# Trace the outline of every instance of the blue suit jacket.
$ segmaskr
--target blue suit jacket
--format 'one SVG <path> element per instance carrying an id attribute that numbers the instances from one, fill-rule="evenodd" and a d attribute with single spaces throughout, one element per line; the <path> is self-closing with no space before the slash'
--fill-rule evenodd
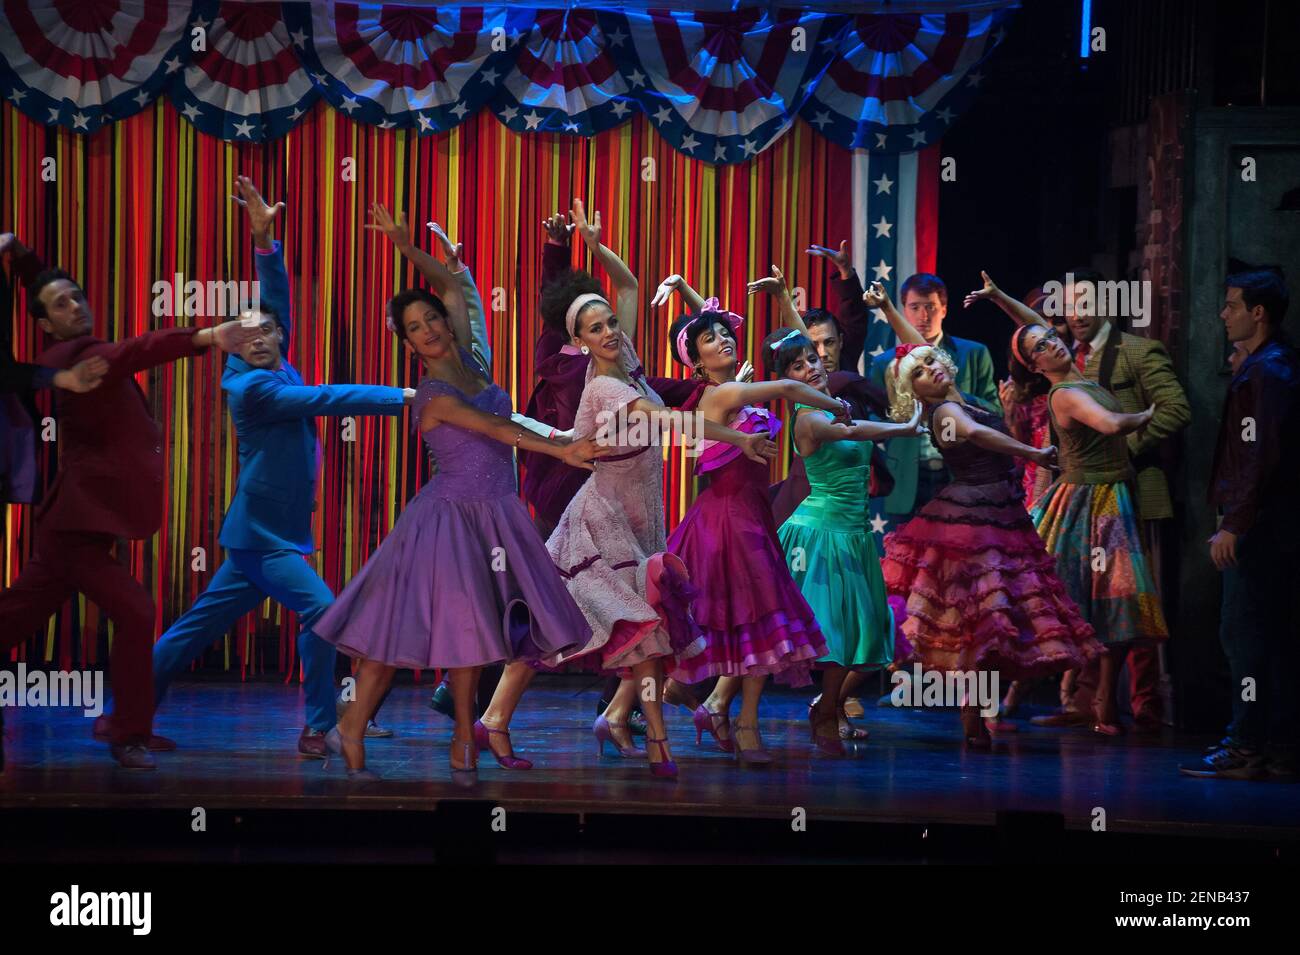
<path id="1" fill-rule="evenodd" d="M 283 325 L 282 362 L 278 370 L 255 369 L 236 355 L 230 355 L 221 381 L 238 438 L 239 475 L 235 493 L 221 529 L 219 541 L 226 548 L 266 550 L 291 549 L 310 554 L 315 549 L 311 526 L 320 458 L 314 418 L 319 415 L 401 414 L 405 407 L 402 389 L 381 386 L 347 385 L 306 386 L 298 373 L 287 361 L 292 326 L 288 282 L 279 242 L 271 253 L 254 255 L 262 300 L 279 314 Z"/>
<path id="2" fill-rule="evenodd" d="M 952 357 L 958 369 L 956 387 L 976 404 L 994 413 L 1002 414 L 991 356 L 986 346 L 978 342 L 959 338 L 945 332 L 939 347 Z M 920 454 L 920 441 L 929 441 L 930 437 L 923 435 L 918 437 L 896 438 L 884 444 L 888 468 L 895 481 L 894 488 L 885 500 L 885 512 L 892 514 L 910 514 L 915 506 Z M 892 397 L 893 391 L 886 386 L 886 373 L 888 365 L 895 355 L 891 347 L 872 360 L 867 376 L 871 382 Z"/>

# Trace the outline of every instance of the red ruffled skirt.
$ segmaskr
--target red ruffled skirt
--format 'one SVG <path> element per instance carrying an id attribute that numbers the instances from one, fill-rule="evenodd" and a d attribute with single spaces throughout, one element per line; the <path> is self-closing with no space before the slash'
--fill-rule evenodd
<path id="1" fill-rule="evenodd" d="M 1081 666 L 1104 650 L 1055 575 L 1055 565 L 1024 508 L 1022 490 L 1010 479 L 986 485 L 949 484 L 902 528 L 885 536 L 882 569 L 888 592 L 905 600 L 907 618 L 901 628 L 912 648 L 912 661 L 937 670 L 997 671 L 1003 680 L 1026 679 Z"/>

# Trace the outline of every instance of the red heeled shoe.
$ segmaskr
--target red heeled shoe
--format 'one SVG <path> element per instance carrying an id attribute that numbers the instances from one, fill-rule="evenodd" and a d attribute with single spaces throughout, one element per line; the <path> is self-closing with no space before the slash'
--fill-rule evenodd
<path id="1" fill-rule="evenodd" d="M 729 717 L 725 714 L 717 714 L 709 710 L 701 703 L 693 712 L 693 722 L 697 732 L 697 746 L 702 745 L 702 737 L 704 732 L 710 733 L 724 752 L 732 752 L 734 748 L 734 742 L 730 737 L 725 739 L 720 736 L 715 725 L 715 720 L 720 720 L 721 724 L 729 728 L 730 724 Z"/>
<path id="2" fill-rule="evenodd" d="M 480 720 L 475 722 L 473 728 L 475 744 L 480 752 L 485 751 L 489 752 L 503 768 L 521 770 L 527 770 L 533 768 L 533 763 L 529 760 L 514 756 L 509 731 L 488 728 Z M 505 756 L 499 755 L 491 747 L 489 737 L 494 734 L 506 737 L 507 744 L 511 749 L 511 753 Z"/>
<path id="3" fill-rule="evenodd" d="M 838 716 L 834 715 L 821 721 L 817 721 L 815 709 L 810 709 L 809 718 L 809 723 L 812 741 L 820 752 L 837 757 L 842 757 L 846 755 L 846 750 L 838 731 Z M 818 734 L 817 726 L 834 721 L 837 731 L 835 737 L 828 737 Z"/>
<path id="4" fill-rule="evenodd" d="M 654 777 L 674 780 L 679 776 L 675 761 L 666 759 L 659 762 L 649 761 L 650 772 Z M 666 756 L 668 752 L 666 748 L 667 738 L 659 739 L 652 738 L 647 735 L 646 740 L 648 744 L 658 745 L 661 755 Z"/>

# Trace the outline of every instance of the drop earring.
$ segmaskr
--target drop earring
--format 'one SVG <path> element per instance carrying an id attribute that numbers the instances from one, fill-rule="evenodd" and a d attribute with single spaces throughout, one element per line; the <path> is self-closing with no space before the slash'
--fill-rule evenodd
<path id="1" fill-rule="evenodd" d="M 580 348 L 581 353 L 584 355 L 589 355 L 590 351 L 589 347 L 584 344 Z"/>

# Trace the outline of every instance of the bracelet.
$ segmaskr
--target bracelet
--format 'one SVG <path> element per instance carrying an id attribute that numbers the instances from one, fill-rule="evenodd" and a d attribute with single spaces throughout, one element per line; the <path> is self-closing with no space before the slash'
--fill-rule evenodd
<path id="1" fill-rule="evenodd" d="M 520 442 L 524 436 L 524 431 L 521 429 L 517 432 L 514 444 L 515 449 L 518 449 Z"/>

